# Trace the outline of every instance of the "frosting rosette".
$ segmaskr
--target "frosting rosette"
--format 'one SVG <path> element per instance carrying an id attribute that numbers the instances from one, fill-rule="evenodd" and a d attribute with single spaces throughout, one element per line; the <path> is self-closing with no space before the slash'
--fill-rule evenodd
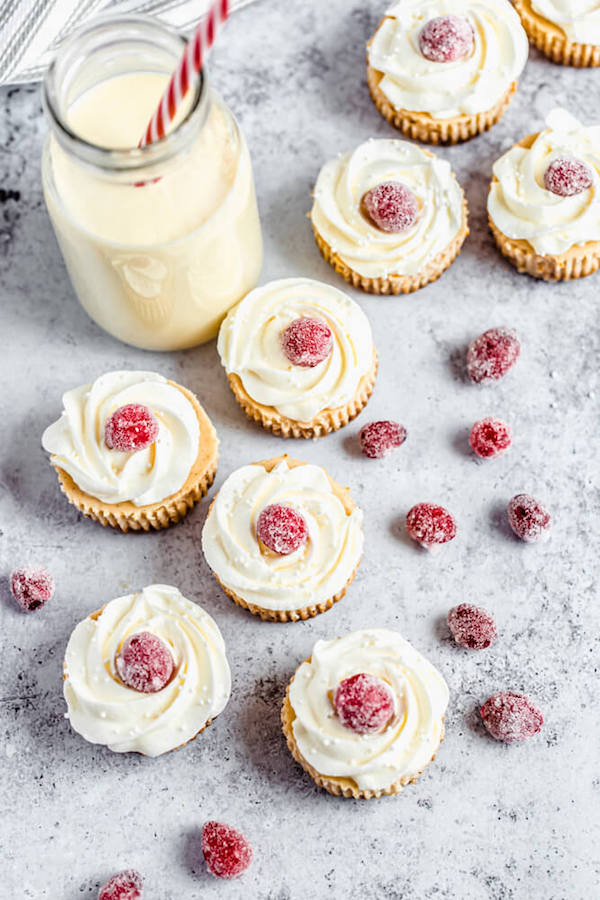
<path id="1" fill-rule="evenodd" d="M 343 292 L 322 282 L 307 278 L 290 278 L 271 282 L 250 292 L 226 317 L 219 332 L 218 351 L 227 374 L 236 373 L 250 397 L 258 403 L 273 407 L 282 415 L 298 421 L 308 421 L 323 410 L 347 404 L 355 395 L 361 378 L 373 368 L 374 350 L 370 325 L 361 308 Z M 326 323 L 332 334 L 332 350 L 324 361 L 312 367 L 293 365 L 285 354 L 282 345 L 282 333 L 295 320 L 302 317 L 317 318 Z"/>
<path id="2" fill-rule="evenodd" d="M 409 142 L 395 139 L 369 139 L 353 151 L 327 162 L 320 171 L 315 188 L 311 217 L 315 230 L 330 246 L 333 252 L 352 270 L 367 278 L 386 278 L 391 275 L 415 275 L 448 247 L 464 225 L 463 193 L 451 170 L 449 163 Z M 400 182 L 412 191 L 418 202 L 418 213 L 415 223 L 404 231 L 394 233 L 381 230 L 362 212 L 362 199 L 368 191 L 387 181 Z"/>
<path id="3" fill-rule="evenodd" d="M 139 507 L 159 502 L 175 493 L 184 485 L 198 454 L 200 430 L 197 414 L 191 402 L 176 385 L 156 373 L 140 371 L 116 371 L 104 374 L 93 382 L 66 392 L 63 396 L 64 409 L 60 418 L 46 429 L 42 438 L 42 446 L 51 456 L 51 464 L 67 473 L 82 491 L 106 503 L 117 503 L 128 501 Z M 151 447 L 133 452 L 124 452 L 107 448 L 104 437 L 105 423 L 116 410 L 130 404 L 140 404 L 149 408 L 158 421 L 158 435 Z"/>
<path id="4" fill-rule="evenodd" d="M 351 779 L 360 790 L 375 791 L 384 790 L 402 779 L 408 780 L 418 775 L 432 759 L 443 736 L 443 720 L 449 697 L 447 684 L 440 673 L 397 632 L 385 629 L 359 630 L 330 641 L 321 640 L 316 643 L 310 659 L 299 666 L 289 687 L 288 699 L 295 717 L 291 726 L 296 745 L 304 760 L 322 776 Z M 344 726 L 336 714 L 332 700 L 340 681 L 361 673 L 371 674 L 384 681 L 391 690 L 394 703 L 394 714 L 387 726 L 378 733 L 359 734 Z"/>
<path id="5" fill-rule="evenodd" d="M 400 0 L 387 10 L 386 15 L 369 44 L 368 61 L 371 68 L 383 74 L 378 86 L 394 108 L 427 113 L 439 119 L 481 113 L 491 109 L 507 91 L 523 70 L 528 56 L 528 40 L 519 17 L 508 0 Z M 432 19 L 452 15 L 466 19 L 473 31 L 473 49 L 466 57 L 450 62 L 439 63 L 427 59 L 420 50 L 419 38 L 423 26 Z"/>
<path id="6" fill-rule="evenodd" d="M 488 212 L 493 224 L 508 238 L 526 240 L 538 254 L 560 255 L 574 246 L 600 241 L 600 126 L 584 127 L 564 109 L 555 109 L 546 118 L 547 128 L 534 137 L 514 146 L 495 163 L 493 169 L 494 176 L 488 198 Z M 562 157 L 574 158 L 587 164 L 592 176 L 592 186 L 572 196 L 561 196 L 546 189 L 544 185 L 544 176 L 549 164 Z"/>
<path id="7" fill-rule="evenodd" d="M 105 745 L 115 752 L 138 752 L 148 756 L 156 756 L 180 746 L 190 740 L 224 709 L 230 695 L 231 679 L 223 638 L 214 620 L 200 607 L 183 597 L 177 588 L 156 583 L 135 593 L 111 601 L 101 610 L 79 623 L 73 632 L 67 646 L 64 665 L 64 693 L 68 708 L 68 717 L 74 730 L 91 742 Z M 173 674 L 165 687 L 154 693 L 141 693 L 125 685 L 118 676 L 115 659 L 127 637 L 142 631 L 149 632 L 162 640 L 173 656 Z"/>
<path id="8" fill-rule="evenodd" d="M 585 44 L 600 44 L 600 0 L 531 0 L 531 8 L 541 16 L 559 27 L 570 40 Z"/>
<path id="9" fill-rule="evenodd" d="M 362 511 L 344 497 L 341 490 L 319 466 L 292 462 L 283 457 L 269 467 L 262 463 L 247 465 L 233 472 L 226 480 L 212 504 L 202 533 L 202 545 L 206 561 L 224 588 L 247 603 L 262 609 L 291 611 L 325 602 L 343 590 L 359 564 L 363 546 Z M 256 534 L 257 520 L 263 509 L 274 504 L 288 506 L 300 514 L 306 523 L 309 538 L 296 550 L 285 556 L 262 550 Z"/>

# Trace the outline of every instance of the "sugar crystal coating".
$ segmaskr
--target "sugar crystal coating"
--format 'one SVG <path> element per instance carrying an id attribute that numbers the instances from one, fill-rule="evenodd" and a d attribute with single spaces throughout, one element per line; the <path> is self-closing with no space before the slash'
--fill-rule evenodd
<path id="1" fill-rule="evenodd" d="M 407 435 L 406 429 L 401 424 L 388 420 L 383 420 L 370 423 L 363 427 L 359 435 L 359 441 L 364 455 L 370 458 L 385 458 L 405 442 Z"/>
<path id="2" fill-rule="evenodd" d="M 544 720 L 542 712 L 534 706 L 527 696 L 513 691 L 502 691 L 489 697 L 480 709 L 481 715 L 485 726 L 491 735 L 497 740 L 509 743 L 524 740 L 535 735 L 541 730 Z"/>
<path id="3" fill-rule="evenodd" d="M 514 331 L 503 328 L 492 328 L 482 334 L 469 345 L 467 356 L 467 371 L 472 381 L 479 384 L 500 380 L 515 365 L 520 353 L 520 344 Z"/>
<path id="4" fill-rule="evenodd" d="M 280 555 L 288 555 L 294 552 L 304 544 L 308 537 L 308 529 L 305 520 L 302 515 L 290 507 L 282 504 L 271 504 L 262 510 L 257 520 L 256 529 L 257 537 L 269 550 Z"/>
<path id="5" fill-rule="evenodd" d="M 333 334 L 327 323 L 321 319 L 308 317 L 299 317 L 291 322 L 283 332 L 281 338 L 282 348 L 285 355 L 294 365 L 312 368 L 324 361 L 330 356 L 333 346 Z"/>
<path id="6" fill-rule="evenodd" d="M 139 404 L 127 404 L 117 409 L 106 421 L 104 437 L 106 446 L 110 449 L 122 452 L 132 452 L 146 449 L 154 443 L 158 435 L 159 429 L 158 421 L 151 411 L 146 406 Z"/>
<path id="7" fill-rule="evenodd" d="M 512 439 L 511 428 L 501 420 L 490 417 L 475 422 L 471 430 L 469 440 L 471 447 L 476 455 L 482 458 L 494 458 L 505 452 L 510 446 Z"/>
<path id="8" fill-rule="evenodd" d="M 202 828 L 201 844 L 208 871 L 216 877 L 224 879 L 233 879 L 242 874 L 251 864 L 253 857 L 253 852 L 250 844 L 243 834 L 236 829 L 226 824 L 213 821 L 208 821 Z"/>
<path id="9" fill-rule="evenodd" d="M 523 493 L 513 497 L 508 504 L 508 517 L 510 525 L 515 534 L 524 541 L 530 543 L 540 542 L 548 539 L 552 524 L 552 518 L 545 506 L 530 495 Z"/>
<path id="10" fill-rule="evenodd" d="M 98 896 L 98 900 L 138 900 L 142 897 L 143 885 L 143 878 L 134 870 L 125 870 L 113 876 L 100 890 Z"/>
<path id="11" fill-rule="evenodd" d="M 161 639 L 152 633 L 144 631 L 129 636 L 124 642 L 120 652 L 117 656 L 115 662 L 119 676 L 126 685 L 137 691 L 144 693 L 154 693 L 161 690 L 169 682 L 174 668 L 173 657 L 169 649 Z"/>
<path id="12" fill-rule="evenodd" d="M 40 609 L 54 595 L 54 581 L 52 575 L 41 566 L 28 565 L 16 568 L 10 575 L 10 589 L 13 597 L 22 610 L 28 612 Z"/>
<path id="13" fill-rule="evenodd" d="M 447 618 L 448 625 L 456 643 L 465 648 L 475 650 L 482 650 L 487 648 L 496 641 L 498 634 L 496 625 L 492 616 L 484 609 L 475 605 L 463 603 L 449 610 Z"/>
<path id="14" fill-rule="evenodd" d="M 456 521 L 450 512 L 441 506 L 429 503 L 419 503 L 412 507 L 407 516 L 406 523 L 408 532 L 413 539 L 427 549 L 440 545 L 452 540 L 456 536 L 457 530 Z"/>
<path id="15" fill-rule="evenodd" d="M 547 190 L 562 197 L 568 197 L 576 195 L 591 187 L 593 179 L 591 170 L 587 164 L 578 159 L 562 156 L 554 159 L 547 168 L 544 175 L 544 184 Z"/>
<path id="16" fill-rule="evenodd" d="M 389 181 L 381 183 L 367 192 L 363 197 L 362 202 L 371 220 L 380 230 L 391 233 L 400 233 L 411 227 L 417 219 L 418 213 L 418 200 L 412 191 L 400 182 Z"/>
<path id="17" fill-rule="evenodd" d="M 341 723 L 347 728 L 359 734 L 372 734 L 382 731 L 394 715 L 394 703 L 392 694 L 388 685 L 378 677 L 368 673 L 359 673 L 343 680 L 338 684 L 333 699 L 334 708 Z"/>
<path id="18" fill-rule="evenodd" d="M 422 55 L 431 61 L 440 63 L 453 62 L 465 57 L 471 52 L 474 41 L 474 35 L 472 27 L 466 19 L 455 15 L 447 15 L 434 18 L 428 21 L 422 29 L 419 36 L 419 45 Z"/>

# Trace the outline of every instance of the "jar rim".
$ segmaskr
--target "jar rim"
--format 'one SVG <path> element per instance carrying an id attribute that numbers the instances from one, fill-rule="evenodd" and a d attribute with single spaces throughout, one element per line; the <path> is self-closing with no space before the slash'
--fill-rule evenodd
<path id="1" fill-rule="evenodd" d="M 61 63 L 68 64 L 69 55 L 81 58 L 75 51 L 80 43 L 113 29 L 118 30 L 123 41 L 126 32 L 141 28 L 154 31 L 155 36 L 172 40 L 173 48 L 177 42 L 181 52 L 187 43 L 186 36 L 152 17 L 131 14 L 120 16 L 100 16 L 76 30 L 62 43 L 49 66 L 43 82 L 42 101 L 53 131 L 62 147 L 83 162 L 96 168 L 113 173 L 127 172 L 132 173 L 144 171 L 158 164 L 166 162 L 183 150 L 205 122 L 209 103 L 209 85 L 204 66 L 192 86 L 194 93 L 193 100 L 183 119 L 165 136 L 154 142 L 140 147 L 121 149 L 114 149 L 98 145 L 82 137 L 70 127 L 61 111 L 57 85 L 58 69 Z"/>

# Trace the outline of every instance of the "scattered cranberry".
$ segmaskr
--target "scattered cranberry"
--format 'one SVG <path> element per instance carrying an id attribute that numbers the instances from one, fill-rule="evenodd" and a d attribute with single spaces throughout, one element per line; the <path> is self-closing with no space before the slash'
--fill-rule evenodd
<path id="1" fill-rule="evenodd" d="M 137 632 L 126 639 L 116 660 L 116 667 L 121 680 L 128 686 L 139 692 L 148 693 L 159 692 L 169 681 L 173 671 L 173 658 L 171 652 L 163 641 L 155 635 L 149 632 Z"/>
<path id="2" fill-rule="evenodd" d="M 142 897 L 143 879 L 135 870 L 125 870 L 113 876 L 100 890 L 98 896 L 98 900 L 138 900 Z"/>
<path id="3" fill-rule="evenodd" d="M 515 534 L 524 541 L 530 543 L 540 542 L 548 539 L 552 523 L 552 516 L 541 503 L 528 494 L 518 494 L 509 501 L 508 508 L 508 516 L 510 525 Z"/>
<path id="4" fill-rule="evenodd" d="M 593 182 L 591 170 L 587 164 L 577 159 L 562 156 L 554 159 L 547 168 L 544 177 L 544 184 L 547 190 L 559 196 L 566 197 L 576 195 L 591 187 Z"/>
<path id="5" fill-rule="evenodd" d="M 480 710 L 484 724 L 490 733 L 495 739 L 509 743 L 524 740 L 535 735 L 540 731 L 544 721 L 543 715 L 525 695 L 510 691 L 501 691 L 487 699 Z"/>
<path id="6" fill-rule="evenodd" d="M 250 866 L 253 856 L 252 847 L 242 833 L 228 825 L 214 821 L 209 821 L 202 828 L 201 844 L 208 871 L 215 876 L 224 879 L 232 879 L 238 877 Z"/>
<path id="7" fill-rule="evenodd" d="M 107 420 L 105 424 L 105 443 L 108 448 L 123 452 L 132 452 L 146 449 L 154 443 L 158 435 L 159 427 L 157 419 L 147 407 L 140 404 L 128 404 L 117 409 Z"/>
<path id="8" fill-rule="evenodd" d="M 467 370 L 472 381 L 479 384 L 498 380 L 505 376 L 517 361 L 520 353 L 520 344 L 514 331 L 502 328 L 494 328 L 485 332 L 473 341 L 468 348 L 467 361 Z"/>
<path id="9" fill-rule="evenodd" d="M 18 604 L 25 612 L 34 611 L 41 608 L 54 595 L 54 581 L 51 575 L 42 567 L 29 565 L 17 568 L 10 574 L 10 591 Z"/>
<path id="10" fill-rule="evenodd" d="M 359 734 L 372 734 L 382 731 L 394 715 L 394 703 L 392 694 L 388 685 L 379 678 L 371 674 L 365 673 L 360 673 L 340 681 L 334 694 L 333 703 L 337 715 L 343 726 Z"/>
<path id="11" fill-rule="evenodd" d="M 333 334 L 326 322 L 317 318 L 301 317 L 293 320 L 283 332 L 281 337 L 282 347 L 287 358 L 295 365 L 303 367 L 315 367 L 330 356 L 333 346 Z"/>
<path id="12" fill-rule="evenodd" d="M 443 507 L 429 503 L 419 503 L 411 508 L 406 519 L 407 530 L 412 538 L 428 550 L 434 546 L 440 545 L 452 540 L 456 536 L 457 530 L 456 521 L 450 512 Z"/>
<path id="13" fill-rule="evenodd" d="M 418 202 L 413 192 L 407 187 L 401 183 L 393 181 L 381 183 L 366 193 L 363 198 L 363 204 L 371 220 L 380 230 L 391 233 L 400 233 L 411 227 L 417 219 L 418 213 Z"/>
<path id="14" fill-rule="evenodd" d="M 510 447 L 512 436 L 510 427 L 501 420 L 488 417 L 475 423 L 471 430 L 469 439 L 471 447 L 476 455 L 483 458 L 492 458 L 501 455 Z"/>
<path id="15" fill-rule="evenodd" d="M 498 635 L 496 625 L 492 616 L 483 608 L 473 605 L 464 603 L 450 609 L 447 617 L 448 625 L 456 643 L 465 648 L 475 650 L 482 650 L 487 648 L 496 641 Z"/>
<path id="16" fill-rule="evenodd" d="M 385 458 L 396 449 L 402 445 L 406 439 L 407 435 L 406 429 L 398 423 L 387 420 L 383 420 L 370 423 L 363 427 L 359 435 L 359 439 L 363 454 L 370 458 Z"/>
<path id="17" fill-rule="evenodd" d="M 428 60 L 440 63 L 453 62 L 465 57 L 471 52 L 474 41 L 473 29 L 467 20 L 455 15 L 448 15 L 434 18 L 428 21 L 421 31 L 419 37 L 419 44 L 421 52 Z"/>
<path id="18" fill-rule="evenodd" d="M 257 520 L 256 531 L 259 540 L 270 550 L 280 555 L 289 555 L 301 547 L 306 541 L 308 537 L 308 529 L 304 518 L 291 507 L 280 504 L 271 504 L 262 510 Z"/>

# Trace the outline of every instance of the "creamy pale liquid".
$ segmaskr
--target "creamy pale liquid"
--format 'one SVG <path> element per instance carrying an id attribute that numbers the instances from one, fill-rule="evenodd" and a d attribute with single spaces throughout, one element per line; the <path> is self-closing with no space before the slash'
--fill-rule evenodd
<path id="1" fill-rule="evenodd" d="M 217 97 L 213 96 L 208 118 L 194 142 L 173 162 L 166 164 L 161 180 L 140 186 L 118 182 L 68 156 L 55 139 L 50 137 L 44 159 L 45 200 L 76 292 L 84 308 L 99 325 L 123 341 L 148 349 L 169 350 L 192 346 L 214 337 L 225 312 L 257 284 L 262 264 L 262 241 L 249 154 L 243 137 L 236 141 L 232 119 Z M 112 149 L 135 148 L 169 79 L 159 73 L 139 72 L 108 79 L 85 92 L 69 110 L 68 123 L 75 133 L 89 142 Z"/>

